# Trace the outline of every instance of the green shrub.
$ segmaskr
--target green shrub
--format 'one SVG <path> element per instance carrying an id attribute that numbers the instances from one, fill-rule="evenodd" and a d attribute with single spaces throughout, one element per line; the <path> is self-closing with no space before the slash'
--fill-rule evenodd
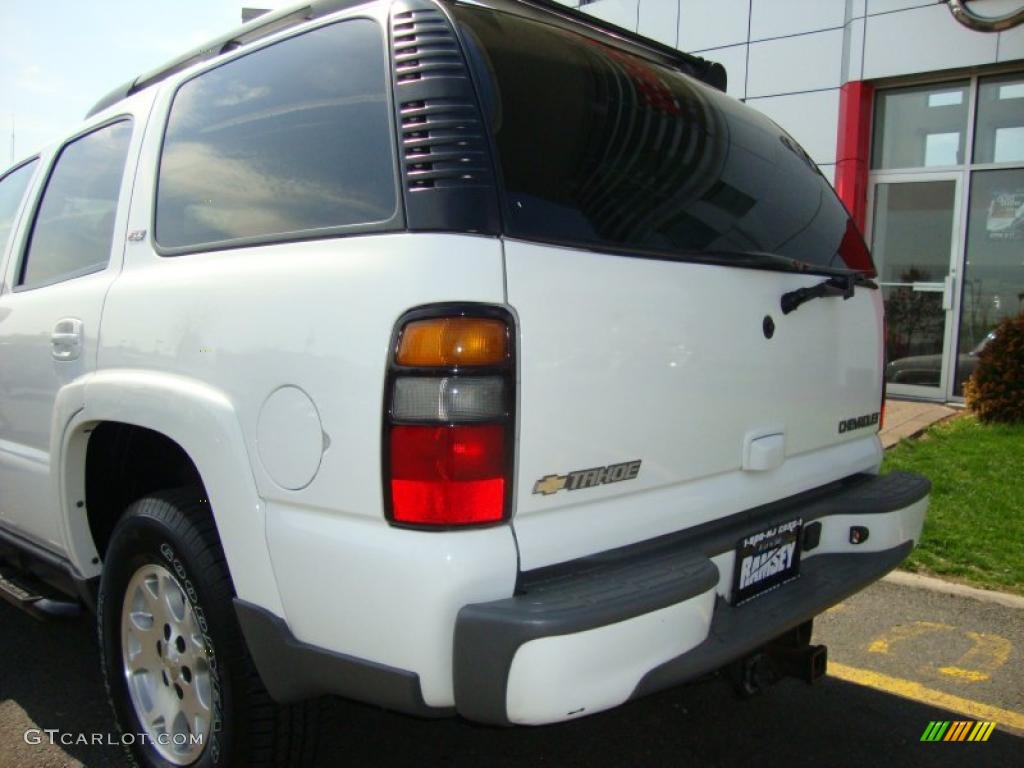
<path id="1" fill-rule="evenodd" d="M 1024 313 L 1018 316 L 1004 319 L 995 329 L 995 336 L 980 353 L 977 367 L 964 386 L 965 399 L 970 408 L 982 422 L 1024 423 Z"/>

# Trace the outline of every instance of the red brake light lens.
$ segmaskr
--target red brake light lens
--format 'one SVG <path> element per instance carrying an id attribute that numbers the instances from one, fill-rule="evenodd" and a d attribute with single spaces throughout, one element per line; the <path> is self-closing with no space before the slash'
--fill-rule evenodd
<path id="1" fill-rule="evenodd" d="M 393 519 L 397 522 L 421 525 L 459 525 L 497 522 L 503 518 L 505 491 L 505 431 L 502 425 L 480 426 L 394 426 L 390 433 L 390 476 Z"/>
<path id="2" fill-rule="evenodd" d="M 859 230 L 851 218 L 847 220 L 846 230 L 838 248 L 839 254 L 848 268 L 862 272 L 870 278 L 877 277 L 877 272 L 868 248 Z"/>

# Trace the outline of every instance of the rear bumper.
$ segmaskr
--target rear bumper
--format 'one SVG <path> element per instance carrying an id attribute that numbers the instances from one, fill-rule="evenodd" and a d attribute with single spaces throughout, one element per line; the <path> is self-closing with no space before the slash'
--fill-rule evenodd
<path id="1" fill-rule="evenodd" d="M 590 714 L 702 675 L 752 651 L 880 578 L 904 559 L 921 533 L 930 485 L 924 477 L 893 472 L 883 477 L 861 475 L 804 495 L 652 541 L 522 575 L 515 597 L 465 606 L 457 616 L 454 649 L 454 691 L 457 711 L 469 719 L 498 724 L 542 724 Z M 819 542 L 803 551 L 799 578 L 736 608 L 729 603 L 735 545 L 744 535 L 796 518 L 821 524 Z M 848 533 L 853 525 L 868 529 L 869 535 L 861 544 L 851 544 Z"/>

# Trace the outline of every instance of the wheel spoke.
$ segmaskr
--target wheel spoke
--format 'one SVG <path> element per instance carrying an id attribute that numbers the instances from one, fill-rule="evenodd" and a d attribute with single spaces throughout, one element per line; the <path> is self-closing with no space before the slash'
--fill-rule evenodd
<path id="1" fill-rule="evenodd" d="M 185 618 L 185 613 L 187 602 L 184 594 L 180 587 L 174 582 L 173 577 L 168 573 L 162 584 L 163 590 L 163 601 L 169 617 L 174 624 L 180 624 Z"/>
<path id="2" fill-rule="evenodd" d="M 191 734 L 200 734 L 205 732 L 207 723 L 209 722 L 210 714 L 208 707 L 204 707 L 192 686 L 188 686 L 184 692 L 185 694 L 183 699 L 180 703 L 181 710 L 185 717 Z"/>
<path id="3" fill-rule="evenodd" d="M 154 632 L 155 626 L 155 620 L 152 613 L 143 610 L 141 611 L 133 611 L 129 616 L 132 626 L 133 631 L 141 635 L 147 635 Z"/>
<path id="4" fill-rule="evenodd" d="M 139 591 L 149 609 L 149 613 L 152 615 L 158 614 L 160 584 L 159 577 L 155 575 L 151 575 L 144 579 L 140 585 Z"/>
<path id="5" fill-rule="evenodd" d="M 157 674 L 163 666 L 163 660 L 158 653 L 156 645 L 160 637 L 156 631 L 139 632 L 129 630 L 128 636 L 129 642 L 125 651 L 129 669 L 133 672 L 144 670 Z"/>
<path id="6" fill-rule="evenodd" d="M 150 724 L 155 733 L 159 734 L 167 731 L 168 724 L 173 720 L 174 712 L 173 704 L 165 689 L 161 689 L 158 693 L 156 698 L 153 715 Z"/>

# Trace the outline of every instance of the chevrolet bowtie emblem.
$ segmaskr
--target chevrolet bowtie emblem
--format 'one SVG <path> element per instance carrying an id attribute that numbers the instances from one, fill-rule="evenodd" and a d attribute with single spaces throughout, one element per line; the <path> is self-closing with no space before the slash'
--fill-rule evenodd
<path id="1" fill-rule="evenodd" d="M 567 475 L 547 475 L 536 482 L 533 488 L 533 494 L 539 494 L 548 495 L 556 493 L 564 488 L 567 480 Z"/>

